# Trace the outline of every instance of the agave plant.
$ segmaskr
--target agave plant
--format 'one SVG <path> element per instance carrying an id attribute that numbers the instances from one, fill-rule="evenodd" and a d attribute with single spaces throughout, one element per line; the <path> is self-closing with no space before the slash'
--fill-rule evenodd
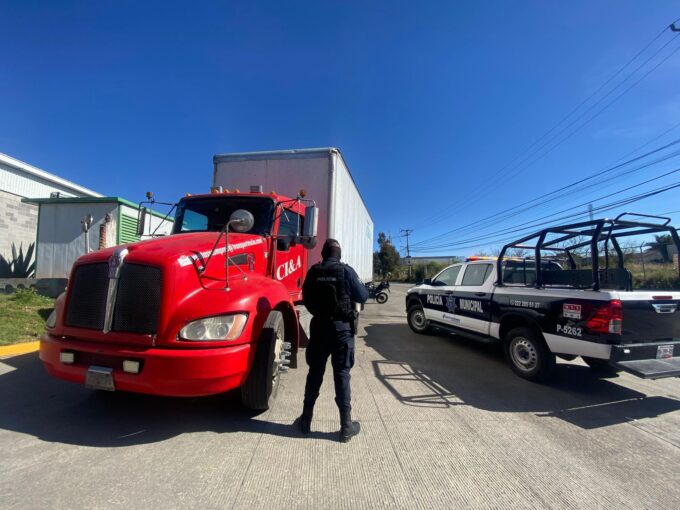
<path id="1" fill-rule="evenodd" d="M 23 245 L 20 245 L 18 253 L 13 242 L 11 247 L 12 255 L 12 259 L 7 260 L 4 256 L 0 255 L 0 277 L 5 278 L 29 278 L 34 276 L 35 268 L 35 261 L 32 261 L 35 243 L 31 243 L 27 249 L 26 254 L 23 253 Z"/>

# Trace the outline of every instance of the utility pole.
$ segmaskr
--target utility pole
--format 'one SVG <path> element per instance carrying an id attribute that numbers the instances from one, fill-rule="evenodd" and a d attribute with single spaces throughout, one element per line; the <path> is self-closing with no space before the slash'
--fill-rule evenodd
<path id="1" fill-rule="evenodd" d="M 410 235 L 413 231 L 413 229 L 400 229 L 400 232 L 403 232 L 402 237 L 406 237 L 406 247 L 407 257 L 409 261 L 408 268 L 408 277 L 410 281 L 411 279 L 412 265 L 410 262 L 410 252 L 409 237 Z"/>
<path id="2" fill-rule="evenodd" d="M 594 218 L 593 213 L 593 208 L 592 203 L 589 203 L 588 206 L 588 211 L 591 222 Z"/>

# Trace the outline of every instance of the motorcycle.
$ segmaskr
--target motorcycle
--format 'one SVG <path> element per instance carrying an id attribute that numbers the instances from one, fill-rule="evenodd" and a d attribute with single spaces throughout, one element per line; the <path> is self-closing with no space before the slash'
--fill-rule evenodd
<path id="1" fill-rule="evenodd" d="M 383 281 L 376 286 L 373 282 L 366 283 L 365 285 L 369 293 L 369 298 L 373 298 L 377 303 L 382 304 L 386 303 L 388 300 L 388 294 L 384 291 L 390 292 L 389 288 L 390 288 L 389 282 Z"/>

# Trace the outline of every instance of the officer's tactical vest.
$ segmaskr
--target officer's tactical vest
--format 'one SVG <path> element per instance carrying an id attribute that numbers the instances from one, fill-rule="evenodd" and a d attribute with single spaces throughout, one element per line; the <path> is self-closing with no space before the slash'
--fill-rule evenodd
<path id="1" fill-rule="evenodd" d="M 307 276 L 308 281 L 305 286 L 309 291 L 303 297 L 306 308 L 316 317 L 349 322 L 353 309 L 351 298 L 346 289 L 344 264 L 336 263 L 329 265 L 320 264 L 313 265 Z"/>

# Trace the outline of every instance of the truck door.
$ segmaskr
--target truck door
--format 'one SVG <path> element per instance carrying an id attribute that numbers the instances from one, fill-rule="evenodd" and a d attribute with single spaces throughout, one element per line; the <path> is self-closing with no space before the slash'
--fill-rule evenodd
<path id="1" fill-rule="evenodd" d="M 477 264 L 467 264 L 460 283 L 455 290 L 456 309 L 455 314 L 460 321 L 460 327 L 478 333 L 489 335 L 491 310 L 491 301 L 493 290 L 493 279 L 489 277 L 493 271 L 493 265 L 489 263 Z"/>
<path id="2" fill-rule="evenodd" d="M 307 253 L 301 244 L 295 242 L 295 238 L 301 233 L 303 217 L 292 210 L 281 206 L 277 233 L 276 248 L 276 257 L 273 277 L 285 285 L 294 301 L 301 300 L 301 291 L 304 278 L 303 270 L 306 266 L 305 262 Z"/>
<path id="3" fill-rule="evenodd" d="M 423 286 L 423 290 L 420 296 L 421 301 L 426 317 L 430 320 L 447 323 L 451 322 L 444 319 L 444 316 L 450 308 L 449 304 L 453 302 L 453 296 L 457 279 L 463 265 L 459 264 L 448 267 L 441 272 L 434 278 L 429 286 Z"/>

